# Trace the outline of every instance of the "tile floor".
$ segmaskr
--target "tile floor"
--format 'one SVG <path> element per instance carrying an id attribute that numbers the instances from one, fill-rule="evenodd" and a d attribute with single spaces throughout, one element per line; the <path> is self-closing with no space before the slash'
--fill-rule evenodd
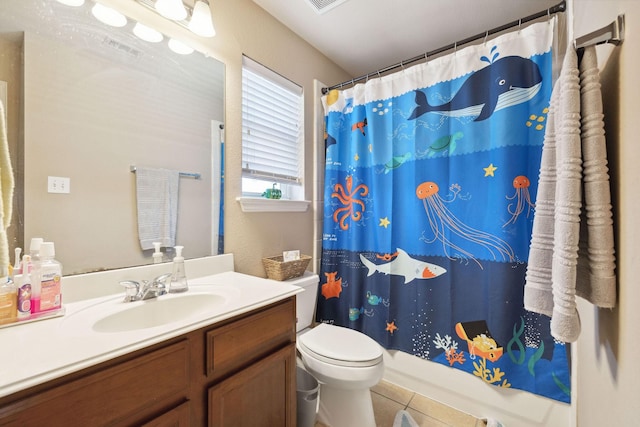
<path id="1" fill-rule="evenodd" d="M 378 427 L 392 427 L 397 412 L 403 409 L 407 411 L 420 427 L 484 427 L 485 423 L 481 420 L 411 391 L 385 381 L 381 382 L 371 389 L 375 415 Z M 314 427 L 326 427 L 323 423 L 317 422 Z"/>

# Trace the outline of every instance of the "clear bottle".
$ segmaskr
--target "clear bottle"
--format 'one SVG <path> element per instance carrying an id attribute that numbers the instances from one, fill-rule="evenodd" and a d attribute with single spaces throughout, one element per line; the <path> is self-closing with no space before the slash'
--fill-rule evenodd
<path id="1" fill-rule="evenodd" d="M 0 278 L 0 324 L 7 324 L 17 321 L 17 294 L 15 284 L 6 276 Z"/>
<path id="2" fill-rule="evenodd" d="M 22 273 L 13 280 L 16 285 L 17 291 L 17 302 L 18 320 L 28 319 L 30 317 L 32 310 L 32 271 L 33 267 L 31 255 L 26 254 L 22 256 L 20 271 Z M 38 243 L 38 253 L 39 251 L 39 247 L 40 243 Z"/>
<path id="3" fill-rule="evenodd" d="M 183 246 L 175 246 L 176 255 L 173 260 L 173 271 L 169 288 L 168 293 L 177 293 L 184 292 L 188 290 L 188 285 L 184 261 L 184 257 L 182 255 Z"/>
<path id="4" fill-rule="evenodd" d="M 33 238 L 32 238 L 30 243 L 29 254 L 31 257 L 32 262 L 38 262 L 40 258 L 39 257 L 40 249 L 41 245 L 44 241 L 43 238 L 37 237 Z"/>
<path id="5" fill-rule="evenodd" d="M 153 242 L 154 247 L 155 251 L 152 255 L 154 264 L 162 263 L 163 261 L 163 254 L 160 249 L 161 247 L 161 242 Z"/>
<path id="6" fill-rule="evenodd" d="M 32 259 L 33 270 L 32 275 L 32 314 L 60 309 L 62 305 L 61 283 L 62 279 L 62 266 L 55 258 L 55 248 L 53 242 L 42 242 L 40 246 L 39 255 L 39 260 Z"/>
<path id="7" fill-rule="evenodd" d="M 14 277 L 14 282 L 16 286 L 17 294 L 17 320 L 23 320 L 28 319 L 31 315 L 31 297 L 32 293 L 31 278 L 29 271 L 22 274 L 16 274 Z M 29 254 L 23 257 L 23 263 L 26 258 L 30 258 Z"/>

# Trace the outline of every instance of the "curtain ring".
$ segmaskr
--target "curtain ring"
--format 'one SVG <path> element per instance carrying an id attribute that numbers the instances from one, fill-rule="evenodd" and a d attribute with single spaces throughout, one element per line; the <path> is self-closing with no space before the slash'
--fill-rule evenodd
<path id="1" fill-rule="evenodd" d="M 487 29 L 485 36 L 483 45 L 486 46 L 487 39 L 489 34 L 489 32 Z"/>
<path id="2" fill-rule="evenodd" d="M 428 56 L 428 52 L 425 52 L 425 64 L 428 64 L 429 63 Z"/>
<path id="3" fill-rule="evenodd" d="M 454 54 L 457 53 L 457 42 L 458 41 L 454 42 Z"/>
<path id="4" fill-rule="evenodd" d="M 520 33 L 521 29 L 522 19 L 519 19 L 518 26 L 518 33 Z"/>
<path id="5" fill-rule="evenodd" d="M 406 69 L 404 69 L 403 60 L 402 62 L 401 60 L 400 65 L 403 71 Z"/>

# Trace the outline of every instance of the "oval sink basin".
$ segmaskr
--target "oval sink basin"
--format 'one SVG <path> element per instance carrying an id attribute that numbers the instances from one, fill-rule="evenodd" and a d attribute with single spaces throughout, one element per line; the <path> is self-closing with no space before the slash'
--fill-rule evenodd
<path id="1" fill-rule="evenodd" d="M 212 310 L 226 303 L 227 297 L 216 294 L 185 294 L 181 295 L 170 295 L 133 303 L 131 308 L 127 308 L 101 318 L 94 323 L 92 329 L 97 332 L 123 332 L 151 328 L 195 317 Z"/>

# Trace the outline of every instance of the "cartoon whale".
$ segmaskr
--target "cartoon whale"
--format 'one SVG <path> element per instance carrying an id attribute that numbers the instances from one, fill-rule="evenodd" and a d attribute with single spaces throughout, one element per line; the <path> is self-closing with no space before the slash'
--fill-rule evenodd
<path id="1" fill-rule="evenodd" d="M 370 261 L 360 253 L 360 258 L 364 265 L 368 268 L 368 272 L 367 276 L 371 276 L 376 272 L 404 276 L 404 284 L 408 283 L 416 279 L 429 279 L 434 278 L 446 273 L 445 269 L 437 265 L 425 262 L 412 258 L 404 251 L 398 248 L 398 256 L 390 262 L 382 264 L 376 264 Z"/>
<path id="2" fill-rule="evenodd" d="M 494 111 L 519 104 L 527 101 L 535 96 L 541 88 L 542 78 L 538 65 L 529 59 L 517 56 L 509 56 L 497 60 L 491 64 L 469 76 L 451 100 L 444 104 L 436 106 L 430 105 L 424 92 L 420 91 L 415 91 L 415 100 L 418 105 L 410 115 L 409 120 L 415 119 L 426 113 L 431 112 L 452 117 L 477 116 L 474 121 L 481 121 L 490 117 Z"/>

